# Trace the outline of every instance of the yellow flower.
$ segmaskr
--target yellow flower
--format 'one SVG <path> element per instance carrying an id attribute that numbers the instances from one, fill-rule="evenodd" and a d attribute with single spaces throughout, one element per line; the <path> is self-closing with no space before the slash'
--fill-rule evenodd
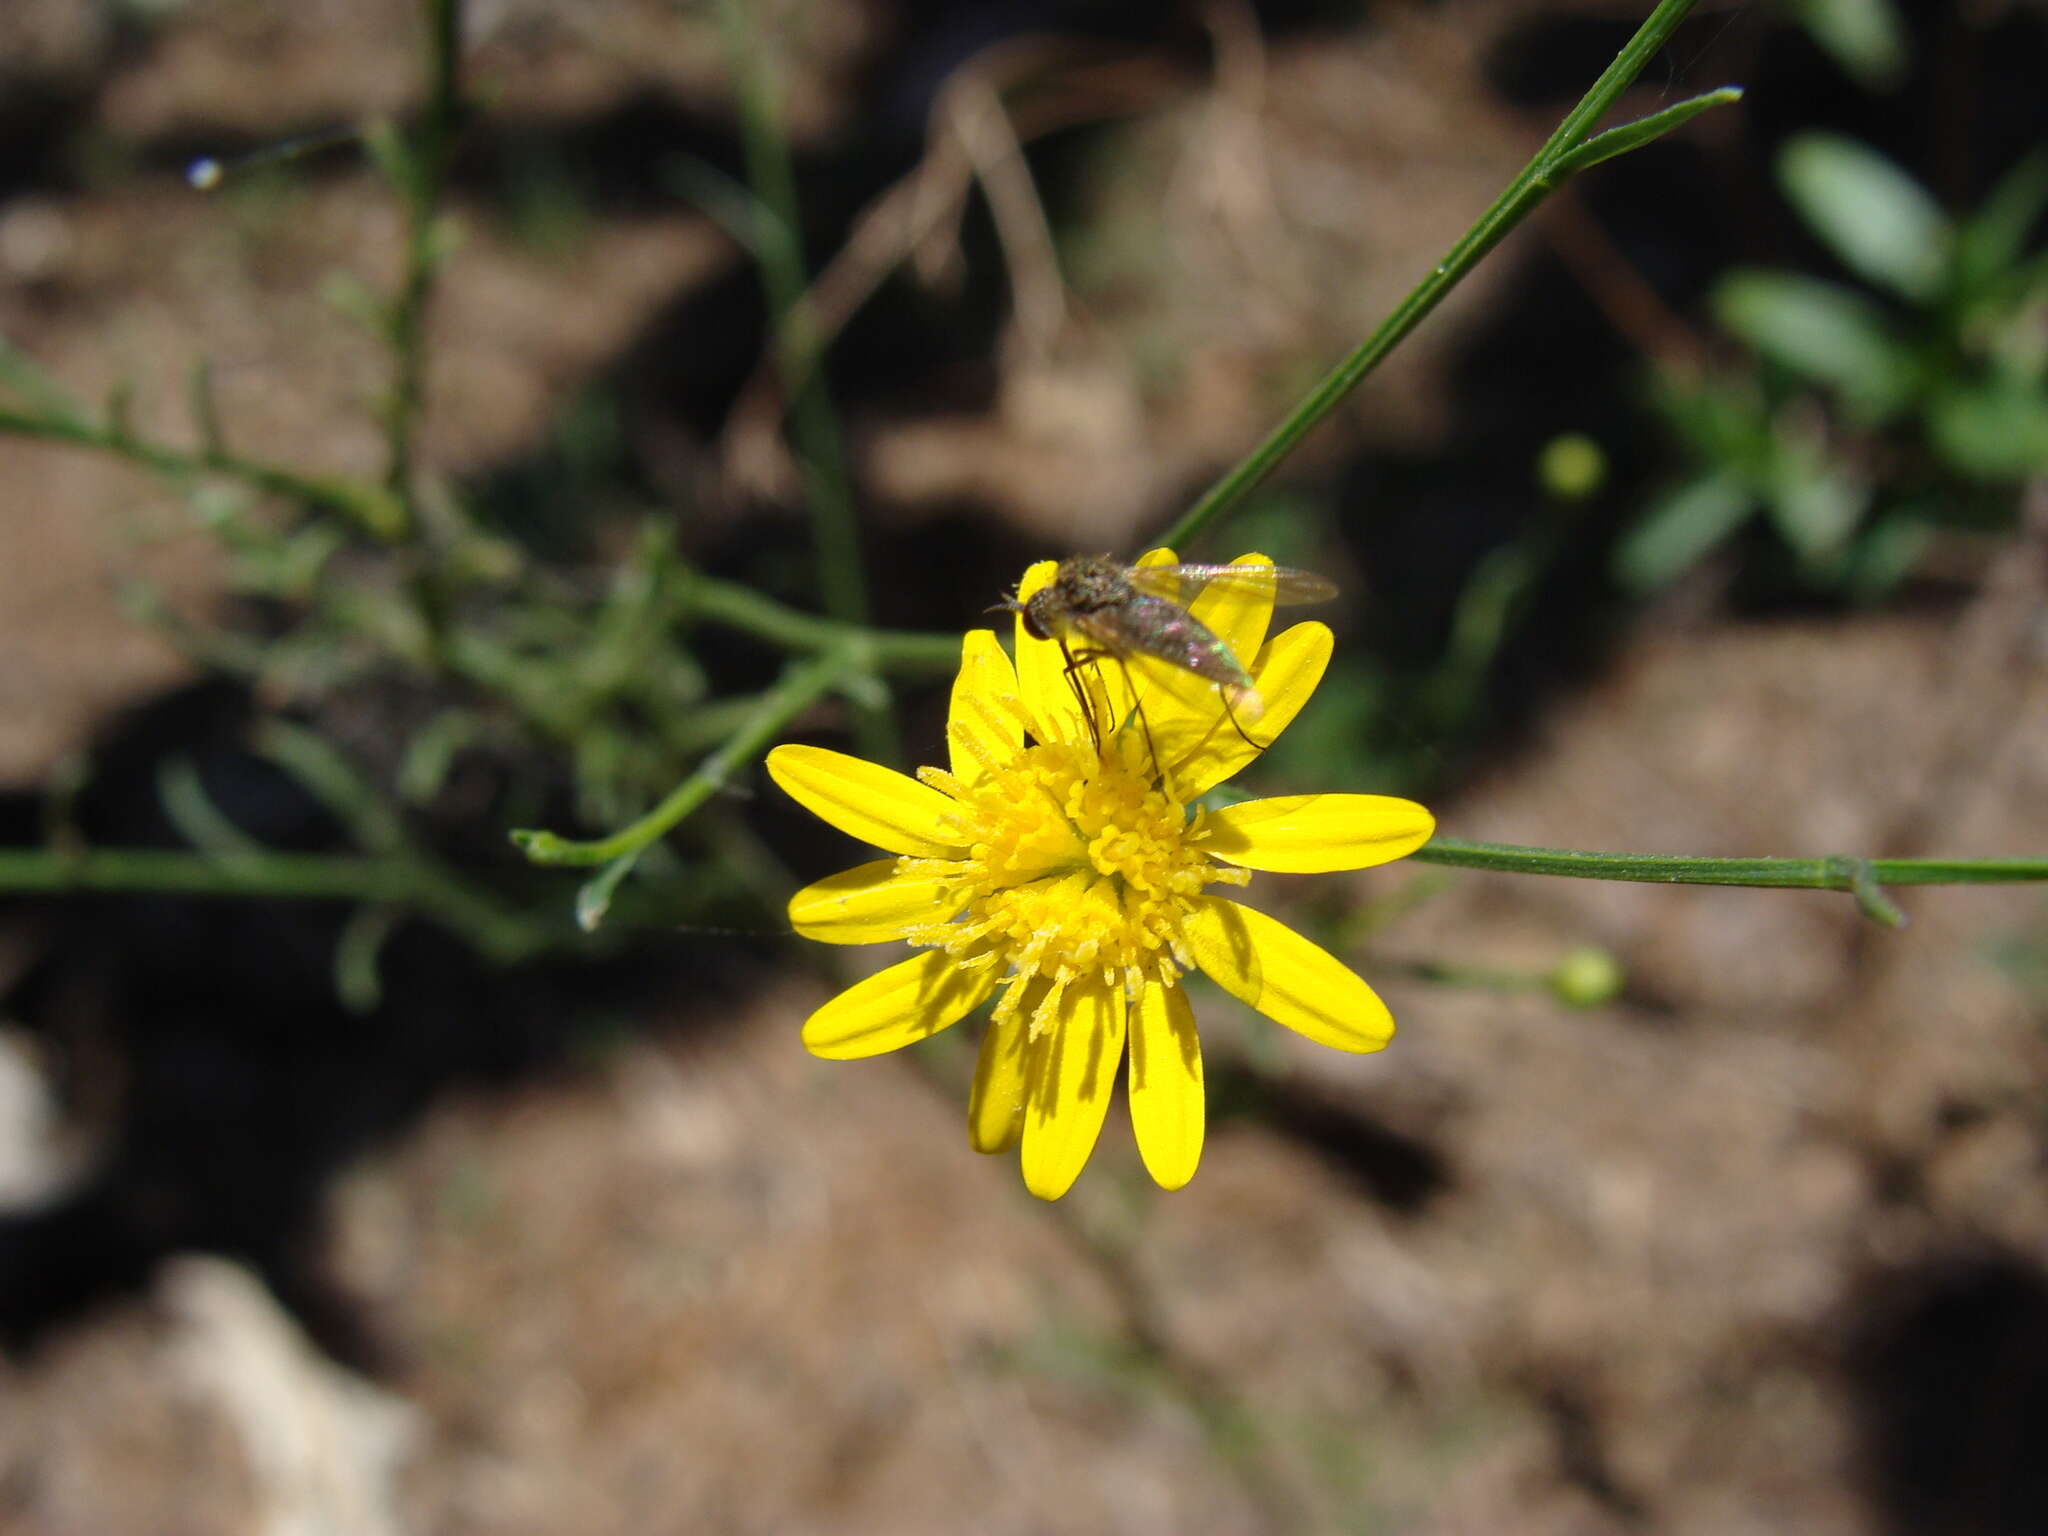
<path id="1" fill-rule="evenodd" d="M 838 1060 L 876 1055 L 932 1036 L 995 996 L 969 1104 L 970 1143 L 986 1153 L 1019 1145 L 1026 1186 L 1045 1200 L 1065 1194 L 1093 1150 L 1129 1039 L 1129 1107 L 1142 1159 L 1159 1185 L 1178 1189 L 1195 1173 L 1205 1133 L 1201 1049 L 1180 978 L 1197 967 L 1233 996 L 1315 1041 L 1348 1052 L 1378 1051 L 1395 1030 L 1385 1005 L 1350 968 L 1273 918 L 1206 889 L 1247 884 L 1252 870 L 1325 873 L 1402 858 L 1429 839 L 1434 819 L 1417 803 L 1378 795 L 1320 794 L 1247 801 L 1214 811 L 1189 806 L 1259 754 L 1212 685 L 1143 658 L 1084 666 L 1070 683 L 1059 645 L 1030 637 L 1018 623 L 1014 665 L 988 629 L 966 634 L 948 722 L 949 768 L 921 768 L 916 779 L 825 748 L 784 744 L 766 759 L 777 785 L 832 826 L 890 853 L 801 890 L 788 907 L 798 933 L 828 943 L 910 942 L 924 951 L 846 989 L 809 1017 L 802 1038 L 813 1054 Z M 1313 693 L 1331 653 L 1329 629 L 1303 622 L 1266 641 L 1272 601 L 1251 583 L 1213 583 L 1189 607 L 1249 668 L 1264 710 L 1249 731 L 1268 745 Z M 1052 578 L 1054 562 L 1040 562 L 1019 583 L 1020 602 Z"/>

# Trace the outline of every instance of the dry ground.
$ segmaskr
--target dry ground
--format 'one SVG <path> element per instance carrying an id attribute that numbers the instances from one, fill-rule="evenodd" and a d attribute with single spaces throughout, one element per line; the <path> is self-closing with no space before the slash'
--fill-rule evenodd
<path id="1" fill-rule="evenodd" d="M 1596 938 L 1629 965 L 1632 1001 L 1597 1012 L 1387 980 L 1403 1033 L 1383 1056 L 1347 1060 L 1279 1041 L 1285 1073 L 1401 1143 L 1432 1170 L 1418 1197 L 1391 1201 L 1293 1138 L 1242 1120 L 1221 1127 L 1188 1191 L 1149 1195 L 1119 1123 L 1066 1207 L 1030 1202 L 1009 1163 L 966 1151 L 957 1093 L 903 1060 L 828 1065 L 804 1057 L 794 1034 L 818 990 L 792 982 L 714 1036 L 634 1045 L 583 1077 L 443 1106 L 334 1192 L 334 1261 L 395 1358 L 377 1412 L 285 1343 L 235 1273 L 193 1262 L 166 1273 L 154 1297 L 50 1342 L 12 1376 L 1 1460 L 23 1530 L 131 1529 L 123 1510 L 188 1511 L 181 1529 L 257 1529 L 313 1486 L 386 1507 L 396 1528 L 443 1530 L 1542 1531 L 1868 1529 L 1855 1478 L 1871 1385 L 1852 1373 L 1876 1278 L 2048 1243 L 2041 1170 L 2042 1004 L 1996 963 L 1999 939 L 2039 928 L 2038 897 L 2019 891 L 1939 891 L 1908 898 L 1912 927 L 1865 938 L 1844 898 L 1470 878 L 1397 927 L 1381 949 L 1514 965 Z M 1457 832 L 1629 847 L 1870 847 L 1919 775 L 1913 724 L 1939 709 L 1947 629 L 1932 622 L 1718 629 L 1654 640 L 1487 786 L 1441 809 Z M 2037 841 L 2048 822 L 2048 682 L 2036 664 L 2020 703 L 1942 796 L 1940 847 L 1976 853 Z M 1200 1009 L 1218 1043 L 1242 1037 L 1232 1005 L 1210 996 Z"/>

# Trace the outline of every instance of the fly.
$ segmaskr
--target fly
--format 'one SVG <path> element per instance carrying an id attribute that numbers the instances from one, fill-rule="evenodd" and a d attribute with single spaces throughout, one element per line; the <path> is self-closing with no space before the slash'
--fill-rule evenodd
<path id="1" fill-rule="evenodd" d="M 1077 668 L 1107 655 L 1126 665 L 1135 657 L 1147 657 L 1216 685 L 1235 729 L 1250 745 L 1259 746 L 1238 723 L 1239 712 L 1255 722 L 1264 708 L 1248 670 L 1230 648 L 1184 606 L 1196 588 L 1219 588 L 1267 597 L 1276 605 L 1320 602 L 1336 596 L 1336 586 L 1320 577 L 1294 568 L 1252 564 L 1171 564 L 1132 566 L 1106 554 L 1062 560 L 1051 582 L 1020 603 L 1014 599 L 1000 606 L 1019 613 L 1027 635 L 1059 644 L 1067 660 L 1066 673 L 1078 692 Z"/>

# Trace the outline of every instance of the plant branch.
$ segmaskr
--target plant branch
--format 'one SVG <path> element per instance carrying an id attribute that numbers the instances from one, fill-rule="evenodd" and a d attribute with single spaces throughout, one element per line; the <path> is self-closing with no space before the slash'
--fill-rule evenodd
<path id="1" fill-rule="evenodd" d="M 1640 882 L 1845 891 L 1855 896 L 1866 914 L 1895 927 L 1903 919 L 1882 894 L 1885 886 L 2048 882 L 2048 857 L 1965 859 L 1869 859 L 1839 856 L 1814 858 L 1734 858 L 1597 852 L 1435 838 L 1410 857 L 1421 862 L 1510 873 Z"/>
<path id="2" fill-rule="evenodd" d="M 15 894 L 129 893 L 147 891 L 181 896 L 314 899 L 377 903 L 421 913 L 458 932 L 492 959 L 511 962 L 560 942 L 568 930 L 519 915 L 425 862 L 405 856 L 374 857 L 253 850 L 238 855 L 158 849 L 103 848 L 99 849 L 0 849 L 0 891 Z"/>
<path id="3" fill-rule="evenodd" d="M 1690 11 L 1697 0 L 1662 0 L 1586 95 L 1504 191 L 1442 259 L 1361 344 L 1341 362 L 1261 444 L 1222 477 L 1156 543 L 1184 551 L 1210 525 L 1257 487 L 1384 359 L 1498 243 L 1576 171 L 1605 158 L 1637 148 L 1707 108 L 1739 99 L 1740 91 L 1731 86 L 1688 100 L 1592 139 L 1592 130 L 1651 60 Z"/>
<path id="4" fill-rule="evenodd" d="M 456 140 L 466 113 L 462 73 L 463 0 L 425 0 L 428 67 L 428 104 L 415 143 L 402 150 L 400 184 L 405 198 L 407 222 L 404 274 L 388 320 L 397 370 L 385 421 L 388 444 L 387 485 L 411 518 L 416 432 L 424 401 L 426 354 L 424 325 L 443 251 L 436 224 Z"/>
<path id="5" fill-rule="evenodd" d="M 370 537 L 387 542 L 400 535 L 406 515 L 401 504 L 381 487 L 349 479 L 313 477 L 235 455 L 215 445 L 195 454 L 148 441 L 115 424 L 99 424 L 69 416 L 42 416 L 0 410 L 0 434 L 49 440 L 105 452 L 174 480 L 216 475 L 239 480 L 261 493 L 282 497 L 308 507 L 327 507 L 341 514 Z"/>
<path id="6" fill-rule="evenodd" d="M 775 602 L 749 587 L 694 573 L 690 578 L 684 603 L 690 616 L 736 629 L 792 651 L 852 650 L 860 652 L 874 669 L 943 674 L 959 666 L 961 641 L 956 635 L 870 629 L 821 617 Z"/>
<path id="7" fill-rule="evenodd" d="M 561 866 L 592 866 L 635 857 L 710 799 L 741 764 L 762 753 L 800 713 L 860 669 L 860 659 L 851 649 L 839 649 L 791 665 L 775 686 L 762 695 L 753 716 L 649 813 L 608 838 L 589 841 L 570 840 L 544 830 L 518 829 L 510 833 L 513 841 L 534 863 Z"/>

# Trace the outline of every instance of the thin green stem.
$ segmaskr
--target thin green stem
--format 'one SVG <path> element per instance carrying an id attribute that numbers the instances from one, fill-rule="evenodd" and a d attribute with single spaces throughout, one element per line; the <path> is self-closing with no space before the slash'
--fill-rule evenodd
<path id="1" fill-rule="evenodd" d="M 240 481 L 258 492 L 340 512 L 365 533 L 384 542 L 396 537 L 404 522 L 404 508 L 382 487 L 352 480 L 306 476 L 284 468 L 240 457 L 215 446 L 197 454 L 144 440 L 115 425 L 103 425 L 67 416 L 39 416 L 0 410 L 0 434 L 43 439 L 106 452 L 174 480 L 216 475 Z"/>
<path id="2" fill-rule="evenodd" d="M 569 840 L 547 831 L 519 829 L 511 837 L 532 862 L 549 865 L 594 866 L 636 855 L 678 825 L 722 787 L 738 767 L 762 753 L 798 715 L 861 668 L 861 659 L 850 649 L 826 652 L 789 667 L 775 686 L 762 695 L 752 717 L 647 814 L 608 838 L 588 841 Z"/>
<path id="3" fill-rule="evenodd" d="M 690 616 L 740 630 L 787 649 L 806 652 L 858 649 L 874 670 L 943 674 L 959 666 L 961 641 L 956 635 L 870 629 L 818 616 L 777 603 L 749 587 L 694 573 L 689 579 L 685 605 Z"/>
<path id="4" fill-rule="evenodd" d="M 436 222 L 456 139 L 466 111 L 462 74 L 463 0 L 425 0 L 428 62 L 428 102 L 416 143 L 405 152 L 403 187 L 407 219 L 404 275 L 390 314 L 390 338 L 396 362 L 396 374 L 385 420 L 388 449 L 386 484 L 407 512 L 412 525 L 415 440 L 423 404 L 426 355 L 424 328 L 441 256 Z"/>
<path id="5" fill-rule="evenodd" d="M 839 424 L 819 361 L 823 351 L 805 299 L 808 283 L 802 247 L 801 210 L 772 67 L 745 0 L 725 0 L 723 11 L 727 49 L 739 87 L 739 107 L 747 172 L 757 209 L 755 251 L 763 271 L 778 366 L 790 404 L 791 435 L 812 524 L 819 588 L 826 611 L 843 625 L 863 625 L 870 613 L 852 485 L 846 469 Z M 875 688 L 870 697 L 853 699 L 856 737 L 865 756 L 890 762 L 901 754 L 886 688 Z"/>
<path id="6" fill-rule="evenodd" d="M 1224 475 L 1157 542 L 1183 551 L 1210 525 L 1257 487 L 1312 429 L 1321 423 L 1496 245 L 1578 168 L 1571 157 L 1587 140 L 1602 117 L 1643 70 L 1694 6 L 1697 0 L 1662 0 L 1586 95 L 1493 204 L 1354 352 L 1350 353 L 1257 448 Z M 1665 132 L 1693 114 L 1669 109 L 1646 122 Z M 1731 89 L 1712 93 L 1711 106 L 1737 98 Z M 1633 149 L 1656 134 L 1631 135 L 1625 147 Z"/>
<path id="7" fill-rule="evenodd" d="M 868 605 L 850 489 L 845 474 L 837 423 L 819 372 L 804 365 L 818 354 L 804 297 L 808 281 L 802 253 L 801 215 L 771 67 L 749 18 L 745 0 L 727 0 L 723 8 L 727 45 L 739 84 L 741 124 L 748 178 L 761 215 L 755 247 L 766 288 L 778 362 L 791 395 L 792 419 L 813 522 L 820 586 L 827 611 L 844 624 L 864 622 Z"/>
<path id="8" fill-rule="evenodd" d="M 523 917 L 417 859 L 263 851 L 226 855 L 175 850 L 108 848 L 104 849 L 0 849 L 0 890 L 13 894 L 45 894 L 154 892 L 182 896 L 317 899 L 379 903 L 419 912 L 445 924 L 497 960 L 512 960 L 537 952 L 568 937 L 568 929 Z"/>
<path id="9" fill-rule="evenodd" d="M 1886 886 L 2037 882 L 2048 881 L 2048 856 L 1971 859 L 1870 859 L 1840 856 L 1811 858 L 1746 858 L 1610 853 L 1434 838 L 1411 857 L 1421 862 L 1510 873 L 1637 882 L 1831 890 L 1851 893 L 1869 916 L 1892 925 L 1901 919 L 1882 894 Z"/>

